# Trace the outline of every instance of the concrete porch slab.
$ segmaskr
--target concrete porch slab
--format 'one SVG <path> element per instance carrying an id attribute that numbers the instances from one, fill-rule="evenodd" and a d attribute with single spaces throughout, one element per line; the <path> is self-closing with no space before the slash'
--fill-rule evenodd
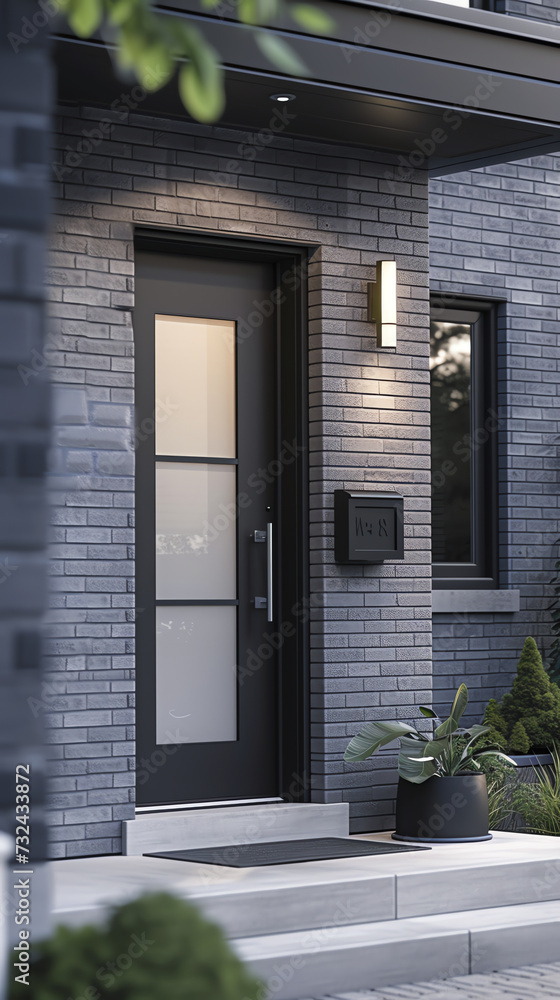
<path id="1" fill-rule="evenodd" d="M 431 851 L 242 869 L 136 856 L 110 856 L 52 862 L 55 919 L 75 925 L 104 918 L 109 906 L 148 891 L 170 891 L 195 902 L 232 937 L 279 933 L 299 929 L 383 921 L 560 899 L 560 839 L 498 832 L 490 842 L 435 846 Z M 390 833 L 362 835 L 359 839 L 387 841 Z"/>

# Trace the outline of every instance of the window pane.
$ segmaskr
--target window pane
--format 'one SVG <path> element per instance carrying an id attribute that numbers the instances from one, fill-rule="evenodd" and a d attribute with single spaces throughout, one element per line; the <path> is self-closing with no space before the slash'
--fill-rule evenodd
<path id="1" fill-rule="evenodd" d="M 157 315 L 155 321 L 156 413 L 156 454 L 168 455 L 235 458 L 236 454 L 235 430 L 235 324 L 231 321 L 219 321 Z"/>
<path id="2" fill-rule="evenodd" d="M 160 744 L 235 741 L 237 737 L 236 614 L 236 607 L 187 606 L 183 607 L 159 607 L 156 612 L 156 742 Z"/>
<path id="3" fill-rule="evenodd" d="M 433 562 L 467 563 L 472 561 L 472 483 L 470 438 L 471 428 L 471 324 L 435 321 L 431 325 L 431 421 L 432 545 Z"/>
<path id="4" fill-rule="evenodd" d="M 235 513 L 236 467 L 232 465 L 213 465 L 161 462 L 156 465 L 156 599 L 237 599 L 236 573 L 236 522 Z"/>

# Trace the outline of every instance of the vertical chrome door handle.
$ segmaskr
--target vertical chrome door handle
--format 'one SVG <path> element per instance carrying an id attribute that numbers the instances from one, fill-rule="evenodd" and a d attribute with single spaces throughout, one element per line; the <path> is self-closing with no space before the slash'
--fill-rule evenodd
<path id="1" fill-rule="evenodd" d="M 268 613 L 267 618 L 268 622 L 273 622 L 273 526 L 271 522 L 268 522 L 266 532 L 267 556 L 267 609 Z"/>
<path id="2" fill-rule="evenodd" d="M 267 608 L 267 618 L 268 622 L 273 622 L 273 523 L 268 521 L 266 531 L 256 530 L 253 533 L 253 538 L 255 542 L 266 542 L 267 554 L 267 594 L 266 598 L 260 597 L 254 597 L 255 608 L 260 609 Z"/>

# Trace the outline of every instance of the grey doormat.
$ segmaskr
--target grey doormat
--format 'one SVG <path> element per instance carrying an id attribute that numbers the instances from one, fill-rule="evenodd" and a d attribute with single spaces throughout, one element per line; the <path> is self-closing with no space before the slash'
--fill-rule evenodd
<path id="1" fill-rule="evenodd" d="M 431 849 L 426 847 L 334 837 L 265 842 L 161 852 L 150 852 L 144 856 L 240 868 L 275 865 L 373 855 L 381 855 Z"/>

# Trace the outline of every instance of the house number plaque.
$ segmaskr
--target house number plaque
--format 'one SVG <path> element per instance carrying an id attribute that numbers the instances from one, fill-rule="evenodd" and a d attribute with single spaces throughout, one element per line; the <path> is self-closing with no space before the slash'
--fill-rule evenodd
<path id="1" fill-rule="evenodd" d="M 337 562 L 348 563 L 381 563 L 387 559 L 404 559 L 403 497 L 395 492 L 351 492 L 344 490 L 336 490 L 334 495 L 335 499 L 335 558 Z"/>

